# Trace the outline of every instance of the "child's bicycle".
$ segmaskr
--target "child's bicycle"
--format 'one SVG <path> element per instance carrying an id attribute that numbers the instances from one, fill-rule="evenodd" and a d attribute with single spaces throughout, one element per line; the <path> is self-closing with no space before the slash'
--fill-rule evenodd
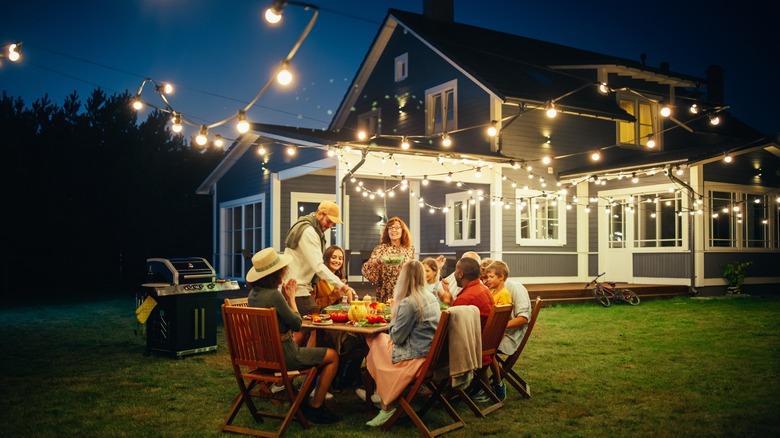
<path id="1" fill-rule="evenodd" d="M 585 286 L 585 290 L 593 285 L 593 290 L 596 301 L 604 307 L 608 307 L 611 305 L 611 301 L 627 303 L 631 305 L 638 305 L 641 301 L 635 292 L 625 288 L 616 288 L 616 282 L 600 282 L 597 280 L 605 274 L 604 271 Z"/>

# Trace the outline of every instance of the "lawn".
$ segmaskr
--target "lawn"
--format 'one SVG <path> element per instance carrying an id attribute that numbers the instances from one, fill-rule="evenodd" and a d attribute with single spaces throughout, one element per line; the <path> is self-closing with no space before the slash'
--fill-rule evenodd
<path id="1" fill-rule="evenodd" d="M 714 299 L 681 298 L 647 301 L 636 307 L 616 305 L 606 309 L 594 304 L 545 307 L 516 369 L 531 383 L 533 399 L 525 400 L 510 387 L 506 406 L 484 419 L 477 419 L 463 403 L 456 407 L 468 426 L 447 436 L 497 435 L 550 436 L 780 436 L 780 298 L 746 297 Z M 218 326 L 218 351 L 179 359 L 145 355 L 145 339 L 135 334 L 134 299 L 129 297 L 51 305 L 3 307 L 0 311 L 0 436 L 225 436 L 219 430 L 237 390 L 231 370 L 222 327 Z M 317 425 L 305 432 L 296 423 L 289 427 L 287 436 L 348 437 L 379 433 L 363 424 L 376 413 L 360 404 L 353 392 L 338 393 L 329 406 L 344 418 L 336 425 Z M 393 427 L 394 434 L 415 435 L 417 429 L 405 418 Z"/>

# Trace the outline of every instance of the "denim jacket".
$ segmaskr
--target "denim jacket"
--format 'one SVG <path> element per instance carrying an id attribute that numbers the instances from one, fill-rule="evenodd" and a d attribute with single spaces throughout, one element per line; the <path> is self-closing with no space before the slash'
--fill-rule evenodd
<path id="1" fill-rule="evenodd" d="M 440 319 L 441 311 L 437 298 L 428 293 L 421 294 L 423 315 L 421 319 L 417 301 L 411 297 L 404 298 L 399 305 L 397 314 L 394 318 L 390 332 L 390 336 L 393 343 L 392 362 L 396 363 L 417 358 L 424 358 L 428 353 Z"/>

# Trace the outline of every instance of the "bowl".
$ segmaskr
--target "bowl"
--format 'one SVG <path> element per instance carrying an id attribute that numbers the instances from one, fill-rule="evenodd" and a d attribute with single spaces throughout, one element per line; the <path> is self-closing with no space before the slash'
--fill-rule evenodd
<path id="1" fill-rule="evenodd" d="M 381 260 L 383 263 L 388 265 L 395 266 L 402 264 L 404 257 L 402 256 L 383 256 L 382 255 Z"/>

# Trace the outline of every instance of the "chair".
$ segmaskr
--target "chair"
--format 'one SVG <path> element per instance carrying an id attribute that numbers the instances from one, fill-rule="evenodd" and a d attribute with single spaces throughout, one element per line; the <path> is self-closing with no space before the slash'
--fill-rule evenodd
<path id="1" fill-rule="evenodd" d="M 231 362 L 240 393 L 234 399 L 232 408 L 222 427 L 222 431 L 270 437 L 277 437 L 283 435 L 291 420 L 296 419 L 305 430 L 310 427 L 300 408 L 317 375 L 317 367 L 302 370 L 288 371 L 285 362 L 275 309 L 240 307 L 222 304 L 222 313 L 225 331 Z M 242 406 L 246 406 L 256 423 L 264 423 L 263 417 L 282 420 L 281 426 L 273 432 L 232 425 Z M 253 397 L 289 401 L 289 408 L 285 415 L 257 410 Z M 285 389 L 278 394 L 273 394 L 262 389 L 274 383 L 285 385 Z M 293 378 L 299 375 L 304 376 L 303 384 L 299 391 L 292 383 Z"/>
<path id="2" fill-rule="evenodd" d="M 538 316 L 540 310 L 542 306 L 542 301 L 541 297 L 537 297 L 533 307 L 531 317 L 527 325 L 527 329 L 516 351 L 505 359 L 498 357 L 499 367 L 502 378 L 508 382 L 522 395 L 526 398 L 531 399 L 531 394 L 530 387 L 528 383 L 514 371 L 514 367 L 517 360 L 521 354 L 529 338 Z"/>
<path id="3" fill-rule="evenodd" d="M 248 307 L 248 298 L 244 297 L 245 298 L 236 298 L 232 299 L 228 298 L 225 298 L 224 303 L 226 306 L 241 307 Z"/>
<path id="4" fill-rule="evenodd" d="M 446 350 L 445 346 L 448 335 L 450 316 L 449 311 L 443 311 L 428 354 L 416 377 L 407 393 L 398 399 L 399 408 L 382 427 L 382 431 L 386 431 L 404 414 L 408 416 L 424 437 L 431 438 L 453 430 L 465 427 L 465 423 L 457 413 L 442 393 L 442 388 L 434 380 L 434 372 L 449 363 L 445 360 L 441 360 L 441 353 Z M 441 405 L 454 422 L 431 431 L 421 419 L 437 402 Z M 433 392 L 424 405 L 416 412 L 411 404 L 418 398 L 419 391 L 424 383 Z"/>
<path id="5" fill-rule="evenodd" d="M 499 345 L 504 336 L 507 324 L 511 317 L 512 305 L 505 305 L 494 306 L 491 310 L 482 333 L 482 356 L 490 356 L 492 360 L 496 360 Z M 464 390 L 460 389 L 456 390 L 456 397 L 460 397 L 478 417 L 484 417 L 489 413 L 503 406 L 503 402 L 494 394 L 487 380 L 487 372 L 490 367 L 490 363 L 484 365 L 476 371 L 474 378 L 474 385 L 480 385 L 492 402 L 493 403 L 481 409 L 469 396 L 468 393 L 469 389 Z"/>

